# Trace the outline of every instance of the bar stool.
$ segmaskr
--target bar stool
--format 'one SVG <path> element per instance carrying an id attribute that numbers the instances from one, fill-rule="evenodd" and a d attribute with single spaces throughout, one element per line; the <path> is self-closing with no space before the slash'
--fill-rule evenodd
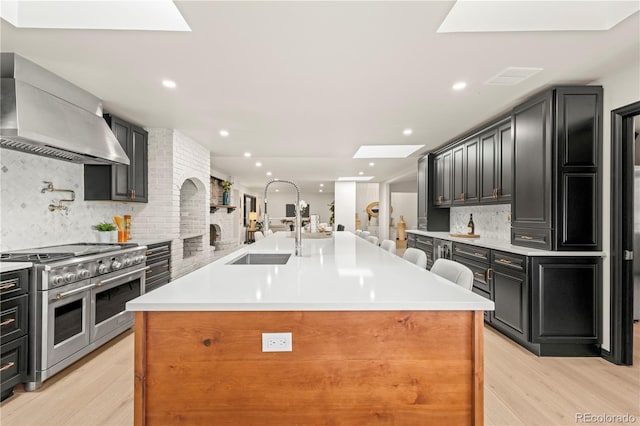
<path id="1" fill-rule="evenodd" d="M 396 244 L 395 242 L 391 240 L 386 239 L 381 242 L 380 246 L 381 248 L 394 254 L 396 254 Z"/>
<path id="2" fill-rule="evenodd" d="M 438 258 L 434 263 L 431 269 L 431 272 L 457 284 L 470 291 L 472 290 L 474 277 L 472 271 L 466 266 L 458 262 L 442 258 Z"/>
<path id="3" fill-rule="evenodd" d="M 369 236 L 365 238 L 367 239 L 366 240 L 372 243 L 377 246 L 379 240 L 377 236 Z"/>
<path id="4" fill-rule="evenodd" d="M 415 264 L 420 267 L 426 269 L 427 261 L 427 257 L 424 251 L 414 248 L 407 248 L 403 256 L 403 259 Z"/>

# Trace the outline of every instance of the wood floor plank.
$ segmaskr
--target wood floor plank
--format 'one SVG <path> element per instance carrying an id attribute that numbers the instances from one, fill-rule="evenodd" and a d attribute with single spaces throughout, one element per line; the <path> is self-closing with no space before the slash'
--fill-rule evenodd
<path id="1" fill-rule="evenodd" d="M 580 411 L 596 414 L 633 414 L 640 419 L 640 322 L 634 325 L 634 366 L 616 366 L 600 358 L 561 358 L 537 357 L 490 328 L 485 328 L 484 336 L 485 398 L 485 424 L 493 426 L 539 425 L 576 425 L 575 413 Z M 127 332 L 46 382 L 38 392 L 17 391 L 16 395 L 0 404 L 0 425 L 5 426 L 73 425 L 94 426 L 129 426 L 133 424 L 133 359 L 134 341 L 132 332 Z M 393 424 L 393 419 L 377 419 L 377 424 Z"/>

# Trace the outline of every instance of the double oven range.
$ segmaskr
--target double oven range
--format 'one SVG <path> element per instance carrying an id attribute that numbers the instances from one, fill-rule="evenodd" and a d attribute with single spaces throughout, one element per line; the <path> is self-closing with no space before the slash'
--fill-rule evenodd
<path id="1" fill-rule="evenodd" d="M 145 288 L 146 246 L 125 247 L 108 244 L 81 244 L 75 244 L 17 251 L 1 254 L 1 261 L 24 261 L 34 263 L 30 285 L 29 366 L 29 379 L 25 386 L 26 391 L 36 390 L 47 379 L 108 341 L 130 328 L 133 324 L 133 313 L 125 310 L 125 303 L 143 294 Z"/>

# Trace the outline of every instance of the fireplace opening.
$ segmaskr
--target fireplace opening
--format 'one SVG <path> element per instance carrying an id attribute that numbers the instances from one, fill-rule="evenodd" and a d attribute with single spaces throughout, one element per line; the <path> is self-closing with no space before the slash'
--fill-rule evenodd
<path id="1" fill-rule="evenodd" d="M 216 224 L 210 224 L 210 246 L 216 246 L 221 240 L 222 233 L 221 230 L 220 226 Z"/>

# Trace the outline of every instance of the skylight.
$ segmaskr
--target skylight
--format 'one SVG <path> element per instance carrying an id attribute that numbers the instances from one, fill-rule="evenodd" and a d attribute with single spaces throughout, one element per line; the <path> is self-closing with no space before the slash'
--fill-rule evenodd
<path id="1" fill-rule="evenodd" d="M 457 0 L 436 32 L 441 33 L 466 32 L 541 31 L 567 31 L 606 30 L 610 29 L 640 9 L 640 2 L 635 1 L 487 1 Z"/>
<path id="2" fill-rule="evenodd" d="M 368 181 L 374 178 L 374 176 L 355 176 L 351 177 L 338 177 L 337 181 Z"/>
<path id="3" fill-rule="evenodd" d="M 424 145 L 362 145 L 354 155 L 353 158 L 405 158 L 424 147 Z"/>
<path id="4" fill-rule="evenodd" d="M 2 6 L 0 10 L 0 17 L 18 28 L 77 29 L 112 30 L 180 31 L 192 31 L 172 0 L 136 1 L 31 1 L 23 0 L 2 0 Z"/>

